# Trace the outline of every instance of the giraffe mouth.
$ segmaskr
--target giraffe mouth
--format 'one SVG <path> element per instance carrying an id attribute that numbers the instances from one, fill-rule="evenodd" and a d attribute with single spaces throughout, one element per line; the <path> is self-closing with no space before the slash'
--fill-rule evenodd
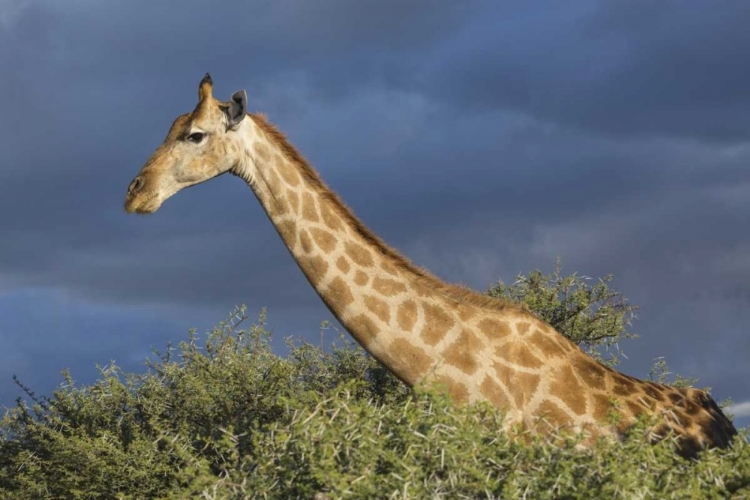
<path id="1" fill-rule="evenodd" d="M 140 214 L 150 214 L 155 212 L 160 208 L 161 204 L 158 196 L 153 195 L 146 198 L 137 196 L 126 198 L 124 206 L 125 211 L 129 214 L 135 213 Z"/>

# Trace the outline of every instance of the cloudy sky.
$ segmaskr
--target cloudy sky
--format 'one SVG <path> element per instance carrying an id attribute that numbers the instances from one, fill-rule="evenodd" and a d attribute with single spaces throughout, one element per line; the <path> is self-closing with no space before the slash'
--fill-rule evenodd
<path id="1" fill-rule="evenodd" d="M 443 278 L 479 289 L 537 268 L 549 272 L 559 256 L 564 270 L 594 277 L 615 274 L 614 287 L 641 308 L 632 329 L 642 338 L 624 341 L 622 372 L 645 378 L 655 357 L 665 356 L 671 370 L 712 388 L 716 399 L 733 398 L 740 426 L 750 422 L 750 73 L 748 62 L 750 4 L 743 2 L 498 2 L 295 0 L 215 2 L 183 0 L 178 7 L 148 0 L 0 0 L 0 404 L 11 405 L 19 392 L 10 379 L 14 373 L 40 394 L 49 394 L 60 382 L 59 370 L 70 368 L 76 381 L 92 382 L 96 366 L 113 360 L 133 371 L 152 350 L 185 339 L 189 327 L 203 333 L 243 303 L 254 317 L 264 305 L 280 349 L 285 335 L 317 336 L 319 322 L 332 317 L 299 271 L 250 191 L 239 179 L 226 176 L 183 192 L 150 217 L 127 216 L 122 208 L 126 187 L 167 132 L 173 118 L 195 106 L 198 82 L 209 70 L 219 99 L 246 88 L 251 111 L 262 111 L 281 128 L 366 224 L 400 251 Z"/>

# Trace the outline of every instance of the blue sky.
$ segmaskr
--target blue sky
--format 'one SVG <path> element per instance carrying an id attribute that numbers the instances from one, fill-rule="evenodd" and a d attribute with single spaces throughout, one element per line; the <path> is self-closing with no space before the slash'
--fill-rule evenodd
<path id="1" fill-rule="evenodd" d="M 738 425 L 750 423 L 750 167 L 750 74 L 745 55 L 750 42 L 750 7 L 746 2 L 699 3 L 657 2 L 471 2 L 338 0 L 211 3 L 185 0 L 177 6 L 143 0 L 107 1 L 0 0 L 0 404 L 11 405 L 19 392 L 10 379 L 14 374 L 38 393 L 49 394 L 61 381 L 59 371 L 69 367 L 75 379 L 86 384 L 96 377 L 95 365 L 115 361 L 130 370 L 140 370 L 149 350 L 185 339 L 189 327 L 204 333 L 241 303 L 254 315 L 264 306 L 280 352 L 287 334 L 317 339 L 319 322 L 332 318 L 294 263 L 250 191 L 240 180 L 226 176 L 176 195 L 153 217 L 127 216 L 122 209 L 125 189 L 178 115 L 194 108 L 198 81 L 210 71 L 218 98 L 246 88 L 251 111 L 262 111 L 283 131 L 366 224 L 405 255 L 443 278 L 480 289 L 535 269 L 550 271 L 560 256 L 564 271 L 595 277 L 615 274 L 614 287 L 642 308 L 632 330 L 642 337 L 622 342 L 624 372 L 644 378 L 655 358 L 665 356 L 671 370 L 712 388 L 716 399 L 733 398 Z"/>

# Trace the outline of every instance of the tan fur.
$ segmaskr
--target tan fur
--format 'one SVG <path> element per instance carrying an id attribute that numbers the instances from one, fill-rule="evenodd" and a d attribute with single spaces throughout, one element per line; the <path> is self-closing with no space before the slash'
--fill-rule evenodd
<path id="1" fill-rule="evenodd" d="M 341 324 L 371 354 L 408 386 L 441 386 L 457 404 L 487 401 L 504 411 L 507 425 L 539 433 L 560 429 L 588 432 L 588 443 L 597 436 L 620 436 L 644 413 L 660 418 L 652 431 L 654 439 L 660 439 L 668 429 L 679 435 L 680 451 L 689 456 L 708 446 L 727 446 L 737 432 L 712 399 L 704 391 L 677 389 L 636 379 L 595 362 L 579 348 L 518 303 L 484 296 L 464 287 L 448 284 L 406 259 L 371 232 L 334 193 L 280 131 L 259 114 L 237 115 L 230 119 L 231 104 L 213 99 L 210 77 L 206 76 L 199 87 L 199 102 L 193 112 L 177 117 L 163 142 L 128 188 L 125 204 L 127 212 L 151 213 L 177 191 L 230 171 L 247 181 L 309 282 Z M 190 142 L 196 129 L 206 133 L 202 140 Z M 621 416 L 616 426 L 607 419 L 613 411 Z"/>
<path id="2" fill-rule="evenodd" d="M 414 274 L 422 281 L 424 286 L 430 287 L 457 301 L 474 305 L 483 308 L 499 310 L 513 309 L 520 314 L 530 314 L 525 304 L 509 301 L 504 299 L 486 296 L 460 285 L 446 283 L 441 280 L 425 269 L 414 265 L 411 261 L 385 243 L 359 220 L 337 194 L 328 188 L 317 172 L 276 127 L 267 121 L 264 114 L 250 114 L 254 121 L 269 138 L 274 142 L 290 161 L 295 162 L 308 181 L 319 190 L 323 197 L 334 206 L 338 215 L 354 227 L 364 240 L 390 260 L 397 266 Z"/>

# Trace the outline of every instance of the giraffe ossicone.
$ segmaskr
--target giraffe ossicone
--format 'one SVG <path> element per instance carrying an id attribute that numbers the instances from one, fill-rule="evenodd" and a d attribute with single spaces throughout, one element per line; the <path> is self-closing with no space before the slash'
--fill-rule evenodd
<path id="1" fill-rule="evenodd" d="M 131 183 L 124 202 L 127 213 L 153 213 L 176 192 L 230 171 L 247 182 L 307 279 L 336 318 L 367 351 L 407 385 L 440 384 L 457 404 L 487 401 L 505 413 L 505 423 L 545 434 L 556 429 L 585 430 L 592 437 L 621 435 L 643 413 L 660 417 L 651 434 L 657 439 L 671 429 L 678 435 L 680 452 L 688 456 L 707 447 L 726 447 L 737 431 L 710 396 L 699 389 L 679 389 L 630 377 L 598 363 L 551 327 L 517 304 L 489 297 L 443 281 L 410 262 L 372 233 L 323 181 L 315 170 L 279 131 L 260 114 L 248 114 L 246 91 L 236 92 L 227 103 L 213 98 L 211 77 L 207 74 L 199 84 L 199 100 L 193 111 L 176 117 L 165 139 Z M 609 415 L 613 409 L 621 414 L 619 424 L 612 424 Z"/>

